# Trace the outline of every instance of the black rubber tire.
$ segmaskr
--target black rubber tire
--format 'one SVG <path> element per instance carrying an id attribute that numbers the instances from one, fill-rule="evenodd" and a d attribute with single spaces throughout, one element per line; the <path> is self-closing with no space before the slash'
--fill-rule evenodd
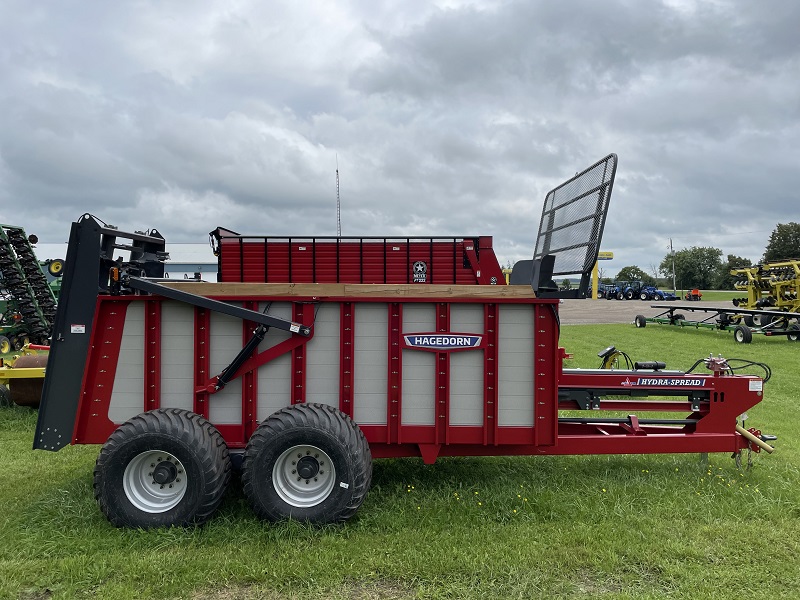
<path id="1" fill-rule="evenodd" d="M 791 342 L 795 342 L 800 341 L 800 324 L 795 323 L 789 327 L 789 331 L 792 331 L 796 333 L 787 333 L 787 340 Z"/>
<path id="2" fill-rule="evenodd" d="M 597 299 L 601 299 L 605 298 L 605 293 L 602 291 L 598 290 L 597 295 Z"/>
<path id="3" fill-rule="evenodd" d="M 625 298 L 625 296 L 623 292 L 621 291 L 616 294 L 617 301 L 618 300 L 624 300 Z"/>
<path id="4" fill-rule="evenodd" d="M 772 315 L 761 314 L 759 315 L 753 315 L 754 326 L 759 327 L 764 327 L 770 324 L 777 318 Z"/>
<path id="5" fill-rule="evenodd" d="M 645 301 L 647 301 L 649 298 L 648 294 L 645 292 L 641 292 L 639 296 L 640 300 Z"/>
<path id="6" fill-rule="evenodd" d="M 742 325 L 738 325 L 734 330 L 734 338 L 737 343 L 749 344 L 752 340 L 752 332 L 748 326 Z"/>
<path id="7" fill-rule="evenodd" d="M 48 272 L 51 276 L 56 277 L 61 277 L 63 274 L 64 261 L 61 259 L 54 259 L 49 263 L 48 268 Z"/>
<path id="8" fill-rule="evenodd" d="M 625 292 L 625 299 L 628 300 L 632 300 L 635 296 L 635 292 L 632 290 L 627 290 L 629 291 Z"/>
<path id="9" fill-rule="evenodd" d="M 12 404 L 11 396 L 9 388 L 5 384 L 0 384 L 0 408 L 10 407 Z"/>
<path id="10" fill-rule="evenodd" d="M 752 315 L 745 315 L 744 318 L 744 324 L 748 327 L 754 327 L 756 326 Z"/>
<path id="11" fill-rule="evenodd" d="M 227 445 L 217 429 L 199 414 L 179 409 L 159 409 L 137 415 L 118 427 L 105 443 L 98 457 L 94 472 L 94 494 L 101 510 L 114 526 L 149 529 L 159 527 L 199 525 L 211 518 L 221 501 L 231 475 L 231 464 Z M 126 470 L 142 457 L 154 451 L 160 451 L 177 459 L 185 471 L 184 493 L 175 505 L 166 510 L 147 511 L 133 504 L 126 490 Z"/>
<path id="12" fill-rule="evenodd" d="M 635 326 L 638 328 L 642 328 L 646 327 L 647 323 L 646 318 L 642 315 L 636 315 L 634 321 Z"/>
<path id="13" fill-rule="evenodd" d="M 664 296 L 663 295 L 659 293 L 655 293 L 653 299 L 656 301 L 662 301 L 664 300 Z"/>
<path id="14" fill-rule="evenodd" d="M 368 443 L 362 431 L 349 417 L 330 405 L 302 403 L 279 410 L 262 423 L 250 438 L 245 451 L 242 472 L 243 490 L 257 516 L 270 521 L 293 519 L 317 524 L 338 523 L 351 518 L 362 504 L 371 483 L 372 461 Z M 317 468 L 321 481 L 330 480 L 330 489 L 306 479 L 305 483 L 312 491 L 305 496 L 303 476 L 297 482 L 281 481 L 281 477 L 288 478 L 282 468 L 291 468 L 288 463 L 292 449 L 302 449 L 301 460 L 305 460 L 307 455 L 312 467 L 311 478 L 317 474 L 312 468 Z M 333 469 L 323 473 L 328 466 L 320 455 L 329 457 Z M 294 493 L 298 500 L 286 499 Z"/>

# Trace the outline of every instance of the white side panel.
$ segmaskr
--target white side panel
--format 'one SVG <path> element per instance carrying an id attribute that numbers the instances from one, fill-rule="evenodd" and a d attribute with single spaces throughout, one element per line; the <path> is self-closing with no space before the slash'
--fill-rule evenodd
<path id="1" fill-rule="evenodd" d="M 260 367 L 258 371 L 258 391 L 257 395 L 258 405 L 257 420 L 261 422 L 278 410 L 289 405 L 291 398 L 291 353 L 287 353 Z"/>
<path id="2" fill-rule="evenodd" d="M 242 320 L 215 312 L 210 312 L 210 375 L 216 375 L 228 366 L 244 345 Z M 209 396 L 209 420 L 216 424 L 238 424 L 242 422 L 242 378 L 236 378 L 229 383 L 221 390 Z"/>
<path id="3" fill-rule="evenodd" d="M 450 362 L 450 425 L 483 425 L 484 409 L 484 358 L 483 351 L 468 351 L 451 353 Z"/>
<path id="4" fill-rule="evenodd" d="M 360 303 L 355 305 L 354 321 L 355 333 L 354 356 L 354 420 L 360 424 L 387 424 L 388 354 L 388 317 L 389 305 L 381 303 Z"/>
<path id="5" fill-rule="evenodd" d="M 131 302 L 127 309 L 114 383 L 112 391 L 108 414 L 110 421 L 117 423 L 121 423 L 144 411 L 144 302 Z"/>
<path id="6" fill-rule="evenodd" d="M 161 407 L 193 410 L 194 364 L 194 307 L 176 302 L 163 302 L 161 324 Z"/>
<path id="7" fill-rule="evenodd" d="M 501 305 L 499 315 L 498 346 L 498 384 L 499 398 L 498 407 L 499 415 L 498 422 L 500 426 L 534 426 L 534 384 L 533 380 L 534 358 L 534 307 L 529 305 Z"/>
<path id="8" fill-rule="evenodd" d="M 484 352 L 479 350 L 450 353 L 450 411 L 449 420 L 451 425 L 483 425 L 484 407 Z M 482 304 L 452 304 L 451 308 L 450 323 L 450 331 L 456 333 L 484 334 L 484 313 Z"/>
<path id="9" fill-rule="evenodd" d="M 258 405 L 257 420 L 261 422 L 278 410 L 289 405 L 291 401 L 291 353 L 287 352 L 274 360 L 263 365 L 257 370 L 258 386 L 257 399 Z M 259 346 L 258 350 L 263 351 L 289 339 L 290 333 L 277 329 L 270 329 L 267 333 L 264 340 Z M 291 302 L 273 302 L 268 309 L 268 314 L 291 321 L 293 314 Z M 258 309 L 263 312 L 266 307 L 266 304 L 262 304 Z"/>
<path id="10" fill-rule="evenodd" d="M 306 345 L 306 401 L 332 405 L 338 408 L 339 404 L 340 362 L 340 305 L 336 303 L 324 303 L 319 306 L 314 319 L 314 336 Z"/>
<path id="11" fill-rule="evenodd" d="M 435 353 L 405 349 L 402 353 L 402 403 L 401 424 L 406 425 L 435 425 Z M 414 304 L 410 303 L 403 306 L 403 334 L 435 331 L 435 304 Z"/>

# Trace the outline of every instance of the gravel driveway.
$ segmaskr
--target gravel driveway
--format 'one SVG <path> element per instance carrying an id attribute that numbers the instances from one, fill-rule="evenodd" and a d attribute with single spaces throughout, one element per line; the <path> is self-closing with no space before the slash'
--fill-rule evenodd
<path id="1" fill-rule="evenodd" d="M 663 312 L 664 309 L 651 308 L 651 304 L 669 305 L 674 303 L 664 301 L 618 300 L 597 299 L 599 300 L 584 299 L 586 300 L 565 300 L 560 304 L 559 313 L 562 324 L 600 324 L 633 323 L 636 314 L 641 314 L 647 317 L 653 317 Z M 698 306 L 712 306 L 725 307 L 732 306 L 730 302 L 699 302 Z M 675 306 L 690 306 L 691 303 L 675 301 Z M 695 318 L 702 314 L 704 319 L 708 315 L 704 313 L 695 313 Z M 684 312 L 687 318 L 692 319 L 691 313 Z"/>

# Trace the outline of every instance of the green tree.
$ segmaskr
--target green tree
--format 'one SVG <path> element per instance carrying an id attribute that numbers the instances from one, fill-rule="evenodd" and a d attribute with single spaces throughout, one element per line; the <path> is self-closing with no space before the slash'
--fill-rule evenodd
<path id="1" fill-rule="evenodd" d="M 771 261 L 779 261 L 800 258 L 800 223 L 791 222 L 787 224 L 778 224 L 770 236 L 763 258 L 764 262 Z"/>
<path id="2" fill-rule="evenodd" d="M 646 285 L 655 285 L 655 279 L 637 266 L 633 265 L 621 268 L 617 276 L 617 280 L 622 281 L 641 281 Z"/>
<path id="3" fill-rule="evenodd" d="M 683 249 L 674 253 L 675 271 L 678 288 L 695 288 L 708 289 L 713 285 L 715 276 L 718 272 L 722 262 L 722 252 L 719 248 L 707 247 L 694 247 L 687 249 Z M 659 270 L 667 276 L 671 277 L 672 271 L 672 255 L 667 254 L 659 266 Z"/>
<path id="4" fill-rule="evenodd" d="M 726 261 L 721 264 L 716 276 L 714 285 L 715 289 L 719 289 L 730 290 L 734 288 L 734 282 L 740 278 L 730 274 L 730 269 L 745 267 L 749 267 L 753 264 L 749 259 L 729 254 Z"/>

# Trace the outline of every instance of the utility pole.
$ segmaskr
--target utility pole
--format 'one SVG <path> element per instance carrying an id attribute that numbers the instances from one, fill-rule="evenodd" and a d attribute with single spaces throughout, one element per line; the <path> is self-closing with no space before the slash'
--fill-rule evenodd
<path id="1" fill-rule="evenodd" d="M 672 259 L 672 265 L 673 287 L 673 295 L 677 295 L 676 285 L 675 266 L 675 256 L 673 247 L 672 238 L 670 238 L 670 246 L 669 246 Z"/>

